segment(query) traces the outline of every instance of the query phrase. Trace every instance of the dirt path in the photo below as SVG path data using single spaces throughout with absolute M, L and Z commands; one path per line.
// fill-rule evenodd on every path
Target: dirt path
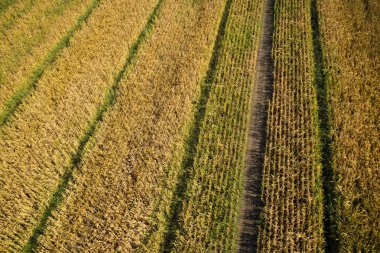
M 239 225 L 238 252 L 256 252 L 257 245 L 259 218 L 262 207 L 261 196 L 261 183 L 266 141 L 266 131 L 268 104 L 272 95 L 273 73 L 273 61 L 271 57 L 274 14 L 274 0 L 266 0 L 264 8 L 263 26 L 258 51 L 254 89 L 251 102 L 251 110 L 248 140 L 247 144 L 246 167 L 244 182 L 244 190 L 242 198 L 242 205 L 240 210 Z

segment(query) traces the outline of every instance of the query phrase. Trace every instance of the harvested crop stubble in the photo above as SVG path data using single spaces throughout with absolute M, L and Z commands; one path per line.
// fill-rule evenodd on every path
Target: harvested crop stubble
M 74 179 L 69 187 L 64 201 L 54 214 L 46 231 L 41 240 L 41 251 L 49 252 L 53 249 L 63 252 L 70 252 L 74 250 L 97 252 L 130 252 L 135 249 L 146 252 L 157 252 L 163 239 L 162 229 L 156 229 L 157 224 L 151 218 L 157 205 L 166 207 L 170 204 L 168 191 L 175 184 L 178 162 L 173 161 L 173 153 L 182 146 L 186 126 L 193 114 L 193 102 L 197 97 L 201 77 L 205 74 L 217 25 L 215 17 L 220 16 L 224 1 L 204 0 L 196 3 L 191 0 L 165 0 L 155 22 L 155 27 L 149 38 L 139 51 L 137 60 L 122 81 L 114 107 L 105 117 L 88 147 L 79 170 L 74 171 Z M 155 240 L 149 240 L 150 235 Z
M 321 167 L 318 152 L 318 145 L 316 92 L 313 75 L 313 50 L 312 43 L 310 1 L 296 0 L 285 1 L 275 0 L 275 20 L 273 48 L 274 68 L 274 78 L 273 97 L 269 107 L 266 150 L 262 186 L 262 196 L 264 204 L 263 215 L 263 228 L 260 230 L 258 252 L 323 252 L 323 211 L 321 179 Z
M 380 115 L 380 49 L 379 45 L 380 37 L 380 1 L 337 0 L 331 1 L 321 0 L 319 4 L 319 11 L 321 19 L 321 30 L 327 77 L 327 90 L 330 103 L 330 108 L 333 143 L 333 168 L 337 178 L 336 189 L 338 194 L 337 221 L 340 238 L 340 252 L 380 252 Z
M 190 174 L 190 181 L 186 195 L 183 213 L 180 217 L 180 226 L 174 248 L 174 252 L 233 252 L 236 248 L 235 244 L 237 233 L 237 213 L 241 190 L 242 176 L 245 164 L 248 119 L 253 83 L 260 27 L 264 1 L 250 0 L 234 0 L 231 5 L 225 30 L 224 38 L 221 45 L 219 59 L 216 68 L 214 79 L 205 85 L 211 85 L 209 98 L 200 134 L 193 167 Z
M 95 117 L 97 109 L 103 101 L 108 90 L 112 84 L 117 71 L 122 68 L 131 46 L 146 22 L 150 12 L 156 4 L 156 0 L 146 0 L 142 1 L 128 0 L 108 1 L 102 1 L 99 7 L 95 10 L 81 30 L 76 33 L 70 42 L 70 47 L 64 49 L 57 60 L 45 73 L 39 81 L 36 89 L 21 105 L 9 122 L 0 129 L 0 226 L 1 230 L 0 239 L 0 248 L 6 251 L 18 251 L 27 241 L 41 216 L 66 169 L 71 167 L 72 156 L 77 150 L 91 120 Z
M 31 77 L 36 68 L 39 68 L 44 59 L 51 50 L 60 40 L 65 33 L 73 26 L 75 22 L 85 9 L 90 0 L 75 0 L 67 1 L 57 0 L 53 1 L 46 0 L 42 1 L 38 1 L 31 7 L 29 12 L 21 18 L 15 20 L 12 29 L 1 29 L 0 38 L 0 113 L 1 117 L 7 103 L 25 84 Z

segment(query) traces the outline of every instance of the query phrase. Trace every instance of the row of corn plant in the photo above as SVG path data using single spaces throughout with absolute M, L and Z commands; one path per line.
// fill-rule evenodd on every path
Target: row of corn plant
M 310 1 L 293 0 L 287 1 L 275 0 L 275 13 L 273 43 L 272 53 L 274 62 L 274 72 L 273 95 L 268 114 L 267 141 L 262 186 L 262 197 L 264 205 L 262 216 L 262 227 L 259 235 L 258 252 L 324 252 L 323 212 L 322 172 L 320 162 L 318 123 L 316 96 L 316 89 L 314 83 L 314 66 L 311 21 Z

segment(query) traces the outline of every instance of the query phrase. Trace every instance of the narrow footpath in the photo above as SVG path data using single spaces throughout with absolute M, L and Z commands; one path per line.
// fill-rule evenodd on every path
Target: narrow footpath
M 257 58 L 254 88 L 251 100 L 251 107 L 246 159 L 246 169 L 244 177 L 244 187 L 242 199 L 242 204 L 240 208 L 238 247 L 238 252 L 256 252 L 257 248 L 257 242 L 260 217 L 260 213 L 262 208 L 261 193 L 261 184 L 266 141 L 267 113 L 270 100 L 272 96 L 273 76 L 272 41 L 274 26 L 274 0 L 266 0 L 263 15 L 263 20 Z

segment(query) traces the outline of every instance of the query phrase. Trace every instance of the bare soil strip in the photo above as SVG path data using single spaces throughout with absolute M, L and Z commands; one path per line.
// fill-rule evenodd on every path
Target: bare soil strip
M 258 50 L 254 88 L 251 100 L 250 120 L 247 144 L 246 163 L 246 169 L 244 177 L 244 188 L 240 210 L 239 225 L 238 252 L 256 252 L 258 235 L 260 222 L 260 213 L 262 208 L 261 193 L 261 188 L 262 172 L 264 164 L 264 158 L 266 141 L 267 114 L 269 102 L 272 96 L 273 76 L 272 41 L 273 32 L 274 28 L 273 24 L 274 20 L 274 0 L 267 0 L 265 4 L 263 15 L 262 32 Z

